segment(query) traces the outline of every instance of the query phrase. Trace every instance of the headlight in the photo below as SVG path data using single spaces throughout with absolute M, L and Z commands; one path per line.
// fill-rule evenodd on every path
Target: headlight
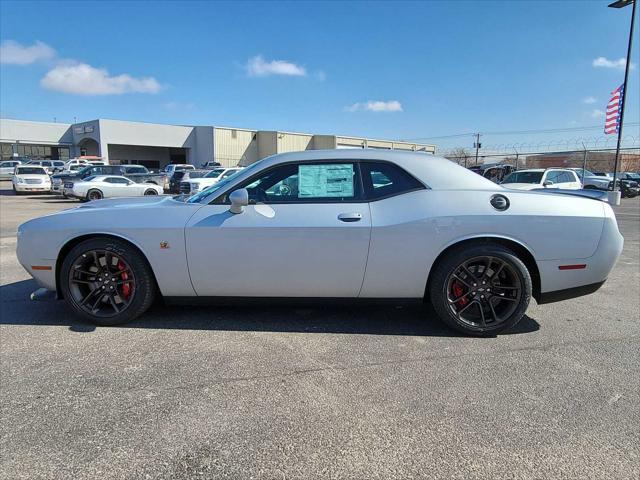
M 16 177 L 16 182 L 19 183 L 24 183 L 24 179 L 20 177 Z
M 200 188 L 200 184 L 198 183 L 192 183 L 191 186 L 191 191 L 198 191 Z

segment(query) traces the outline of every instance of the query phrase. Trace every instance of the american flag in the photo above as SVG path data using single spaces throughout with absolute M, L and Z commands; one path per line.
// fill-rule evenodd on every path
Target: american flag
M 620 115 L 624 92 L 623 84 L 612 92 L 612 96 L 606 108 L 604 132 L 606 134 L 616 134 L 619 132 L 620 124 Z

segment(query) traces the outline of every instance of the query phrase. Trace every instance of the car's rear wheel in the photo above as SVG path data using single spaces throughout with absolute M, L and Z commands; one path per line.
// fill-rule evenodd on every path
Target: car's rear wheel
M 441 319 L 451 327 L 466 334 L 481 336 L 488 336 L 497 334 L 516 325 L 524 316 L 532 295 L 532 283 L 530 274 L 524 263 L 510 250 L 498 244 L 492 243 L 459 248 L 449 253 L 434 266 L 433 276 L 430 281 L 430 296 L 433 307 Z
M 97 200 L 103 199 L 103 194 L 100 190 L 94 189 L 87 191 L 87 195 L 86 197 L 88 201 Z
M 158 195 L 158 192 L 156 190 L 152 189 L 149 189 L 145 191 L 144 194 L 146 196 Z
M 60 285 L 64 298 L 74 311 L 82 317 L 99 325 L 115 325 L 129 322 L 144 313 L 153 302 L 156 292 L 156 286 L 152 271 L 146 260 L 140 252 L 126 242 L 111 238 L 94 238 L 82 242 L 73 248 L 64 259 L 60 272 Z

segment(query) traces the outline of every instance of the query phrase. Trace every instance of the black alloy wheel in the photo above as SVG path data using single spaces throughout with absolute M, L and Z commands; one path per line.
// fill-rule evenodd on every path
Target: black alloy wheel
M 95 238 L 83 242 L 72 249 L 64 260 L 60 273 L 60 283 L 64 298 L 76 312 L 86 319 L 100 325 L 114 325 L 127 322 L 137 317 L 149 308 L 155 295 L 156 287 L 152 272 L 146 260 L 139 251 L 124 241 L 110 238 Z
M 464 333 L 475 335 L 493 335 L 513 326 L 524 316 L 532 294 L 532 284 L 530 275 L 525 265 L 514 253 L 500 245 L 490 244 L 486 246 L 479 245 L 465 250 L 459 250 L 446 257 L 436 267 L 431 287 L 431 297 L 435 310 L 446 323 Z
M 146 196 L 149 196 L 158 195 L 158 192 L 156 190 L 152 189 L 149 189 L 144 192 L 145 197 Z

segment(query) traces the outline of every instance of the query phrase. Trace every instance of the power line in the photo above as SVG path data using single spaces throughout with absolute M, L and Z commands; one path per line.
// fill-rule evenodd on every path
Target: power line
M 595 125 L 597 126 L 577 127 L 572 127 L 552 129 L 536 129 L 530 130 L 482 132 L 483 135 L 510 135 L 525 134 L 558 133 L 602 129 L 603 125 Z M 464 133 L 440 136 L 426 137 L 408 139 L 404 139 L 400 141 L 419 141 L 441 139 L 475 136 L 476 133 L 471 132 L 469 133 Z M 640 122 L 629 122 L 624 125 L 627 126 L 636 126 L 640 125 Z

